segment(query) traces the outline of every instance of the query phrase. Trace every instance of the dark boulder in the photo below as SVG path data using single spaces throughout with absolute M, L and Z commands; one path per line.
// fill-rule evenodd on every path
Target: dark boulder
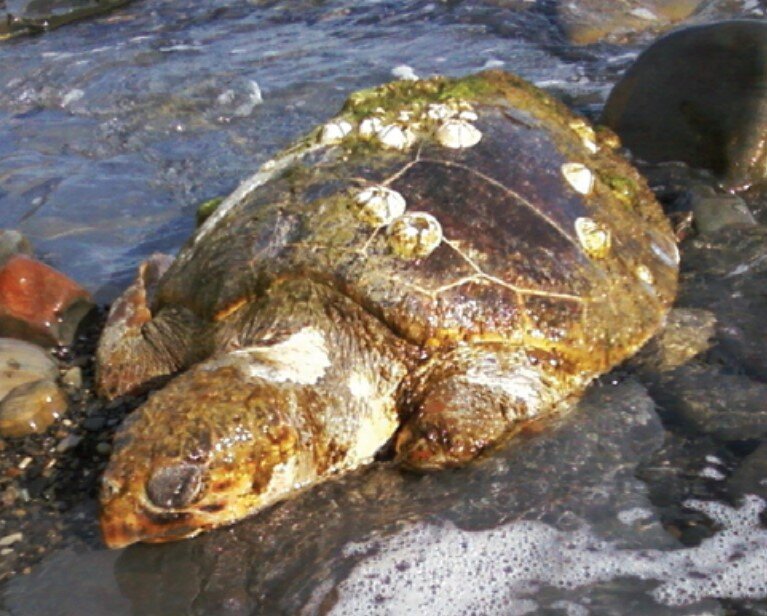
M 767 178 L 767 88 L 767 22 L 742 20 L 725 22 L 679 30 L 661 39 L 645 50 L 610 94 L 601 120 L 619 134 L 624 144 L 638 157 L 650 162 L 674 160 L 683 161 L 694 167 L 710 169 L 730 188 L 744 188 Z

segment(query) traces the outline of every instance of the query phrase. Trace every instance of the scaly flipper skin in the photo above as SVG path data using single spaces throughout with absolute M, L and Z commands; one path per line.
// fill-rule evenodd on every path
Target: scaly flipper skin
M 435 366 L 425 377 L 421 395 L 416 395 L 414 411 L 399 433 L 396 442 L 396 458 L 403 466 L 413 470 L 426 471 L 465 465 L 485 450 L 495 445 L 521 425 L 554 410 L 556 403 L 566 395 L 579 390 L 588 382 L 588 375 L 573 375 L 568 379 L 553 375 L 551 359 L 538 352 L 500 345 L 478 345 L 453 352 L 439 358 Z
M 173 258 L 162 254 L 155 254 L 142 264 L 133 283 L 112 305 L 97 349 L 97 394 L 110 399 L 129 393 L 136 393 L 149 388 L 165 377 L 189 365 L 197 358 L 205 356 L 205 346 L 202 340 L 203 334 L 198 320 L 188 311 L 181 309 L 172 309 L 153 315 L 150 307 L 154 291 L 160 279 L 173 262 Z
M 227 350 L 183 373 L 154 395 L 128 419 L 115 440 L 113 457 L 103 479 L 101 524 L 103 537 L 109 547 L 121 547 L 140 540 L 159 542 L 193 536 L 203 530 L 238 520 L 263 508 L 299 489 L 333 474 L 368 462 L 391 438 L 399 424 L 396 402 L 399 386 L 406 373 L 409 348 L 358 306 L 331 290 L 311 282 L 298 280 L 277 285 L 261 303 L 250 307 L 257 316 L 251 319 L 244 339 L 230 340 Z

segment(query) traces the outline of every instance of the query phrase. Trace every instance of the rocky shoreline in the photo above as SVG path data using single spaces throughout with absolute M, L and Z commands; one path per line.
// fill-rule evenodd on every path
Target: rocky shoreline
M 42 434 L 32 434 L 22 438 L 0 438 L 0 580 L 27 573 L 44 556 L 74 536 L 93 546 L 99 545 L 96 499 L 99 479 L 111 451 L 110 444 L 113 432 L 128 411 L 137 405 L 137 400 L 122 400 L 111 404 L 98 400 L 92 392 L 93 372 L 93 355 L 104 314 L 100 309 L 72 346 L 55 350 L 52 354 L 62 375 L 75 368 L 82 374 L 82 386 L 68 388 L 69 406 L 63 418 Z
M 596 382 L 584 406 L 589 424 L 577 432 L 578 417 L 555 438 L 572 439 L 574 450 L 589 439 L 589 429 L 598 427 L 600 406 L 608 405 L 629 416 L 617 442 L 609 442 L 614 461 L 594 470 L 594 490 L 572 499 L 575 507 L 597 494 L 617 493 L 626 486 L 606 477 L 618 471 L 641 487 L 617 496 L 620 521 L 640 537 L 651 527 L 665 547 L 698 547 L 719 533 L 723 524 L 709 509 L 688 507 L 689 498 L 745 507 L 767 497 L 767 405 L 767 339 L 765 333 L 767 262 L 767 191 L 763 186 L 736 193 L 725 191 L 713 173 L 693 170 L 680 163 L 660 163 L 641 168 L 678 229 L 682 257 L 681 290 L 664 348 L 679 348 L 684 359 L 649 352 Z M 70 344 L 49 351 L 56 365 L 56 381 L 68 400 L 67 411 L 42 432 L 19 437 L 0 437 L 0 584 L 40 570 L 34 566 L 50 554 L 74 546 L 96 551 L 103 548 L 97 525 L 97 497 L 100 476 L 111 453 L 111 441 L 116 428 L 145 398 L 128 396 L 107 403 L 93 394 L 95 346 L 106 316 L 106 307 L 97 305 Z M 244 563 L 256 563 L 271 548 L 275 554 L 287 545 L 283 573 L 304 563 L 301 541 L 296 536 L 292 561 L 285 520 L 311 537 L 320 523 L 302 498 L 267 512 L 260 525 L 247 522 L 240 528 L 167 550 L 168 557 L 196 549 L 215 581 L 219 555 L 231 549 L 238 562 L 229 566 L 239 572 Z M 344 484 L 322 486 L 314 495 L 342 530 L 345 526 L 344 506 L 373 510 L 372 502 L 389 497 L 391 510 L 407 509 L 415 479 L 385 469 L 344 479 L 352 488 L 348 495 Z M 489 484 L 499 491 L 486 498 L 500 500 L 480 514 L 505 521 L 513 507 L 501 497 L 509 473 L 526 463 L 511 450 L 458 478 L 423 479 L 425 486 L 457 484 L 496 467 L 503 480 Z M 715 606 L 724 614 L 767 614 L 764 598 L 747 597 L 739 600 L 724 599 Z M 549 478 L 537 479 L 535 464 L 526 469 L 531 492 L 551 480 L 554 494 L 563 489 L 556 460 Z M 635 447 L 632 437 L 636 430 L 652 432 L 647 451 L 632 451 L 628 465 L 619 449 Z M 421 521 L 442 504 L 435 495 L 433 506 L 427 502 L 415 517 Z M 542 462 L 550 460 L 557 443 L 540 442 Z M 330 560 L 338 556 L 319 538 L 317 551 Z M 592 441 L 590 463 L 599 464 L 604 452 Z M 125 553 L 125 562 L 147 555 L 141 546 Z M 767 525 L 767 512 L 752 506 L 758 524 Z M 549 499 L 543 487 L 540 508 L 544 518 Z M 614 432 L 603 426 L 598 438 L 612 440 Z M 263 593 L 260 606 L 277 606 Z M 474 507 L 455 496 L 458 509 Z M 645 508 L 629 508 L 635 496 Z M 258 572 L 262 581 L 268 586 L 268 573 Z M 332 548 L 347 548 L 340 538 Z M 348 566 L 337 562 L 334 573 Z M 6 613 L 0 595 L 0 616 Z M 630 416 L 639 407 L 644 415 Z

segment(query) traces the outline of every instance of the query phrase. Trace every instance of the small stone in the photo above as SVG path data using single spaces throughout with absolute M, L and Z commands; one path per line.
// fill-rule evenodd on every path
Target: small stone
M 19 385 L 42 379 L 48 379 L 52 380 L 56 378 L 58 371 L 56 363 L 49 354 L 39 347 L 30 343 L 10 338 L 0 338 L 0 401 L 4 398 L 9 392 Z
M 4 548 L 13 545 L 13 544 L 23 540 L 23 535 L 21 532 L 17 532 L 5 536 L 0 539 L 0 547 Z
M 693 212 L 695 228 L 701 233 L 712 233 L 724 227 L 734 225 L 756 225 L 757 221 L 742 198 L 736 195 L 728 194 L 720 194 L 706 195 L 696 194 L 691 198 L 691 207 Z
M 62 453 L 75 448 L 82 441 L 82 437 L 74 434 L 69 434 L 63 439 L 59 442 L 56 448 L 56 452 Z
M 61 376 L 61 383 L 66 386 L 75 389 L 80 389 L 82 386 L 82 368 L 75 366 L 69 369 Z
M 67 400 L 56 384 L 48 380 L 40 380 L 18 386 L 7 395 L 0 405 L 0 436 L 17 438 L 44 431 L 57 419 L 64 413 L 67 407 Z
M 29 241 L 19 232 L 15 230 L 0 230 L 0 267 L 5 264 L 10 257 L 17 254 L 32 255 L 32 247 Z
M 106 442 L 99 442 L 96 446 L 96 450 L 98 454 L 105 456 L 109 455 L 111 453 L 112 449 L 111 445 Z
M 72 344 L 79 324 L 94 305 L 88 292 L 63 274 L 36 260 L 22 255 L 13 255 L 0 270 L 0 335 L 35 342 L 46 346 Z
M 83 422 L 83 428 L 91 432 L 97 432 L 103 429 L 106 424 L 106 418 L 99 416 L 92 416 L 86 418 Z

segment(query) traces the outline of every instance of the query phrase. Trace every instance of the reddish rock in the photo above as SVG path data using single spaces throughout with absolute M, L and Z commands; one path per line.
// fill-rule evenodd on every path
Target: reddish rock
M 32 258 L 18 254 L 11 257 L 0 269 L 0 336 L 19 338 L 44 345 L 71 344 L 81 319 L 94 307 L 89 293 L 63 274 Z

